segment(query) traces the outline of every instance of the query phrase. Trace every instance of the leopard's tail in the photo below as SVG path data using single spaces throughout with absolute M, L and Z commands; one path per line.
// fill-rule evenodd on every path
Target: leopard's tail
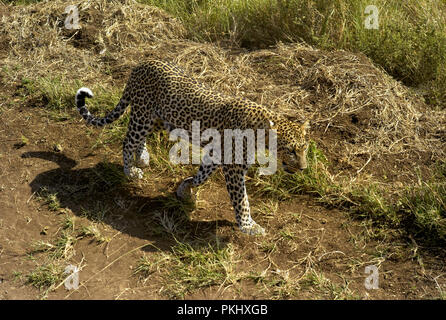
M 119 118 L 124 112 L 130 103 L 127 99 L 121 98 L 119 102 L 115 108 L 109 113 L 105 117 L 99 118 L 96 117 L 91 114 L 86 106 L 85 102 L 85 98 L 93 98 L 93 93 L 89 88 L 81 87 L 77 92 L 75 96 L 75 102 L 78 110 L 80 114 L 88 124 L 98 127 L 101 127 L 105 125 L 113 122 Z

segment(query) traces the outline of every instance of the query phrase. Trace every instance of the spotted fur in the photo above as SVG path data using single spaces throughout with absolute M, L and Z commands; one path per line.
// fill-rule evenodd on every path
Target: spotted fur
M 85 98 L 94 96 L 89 88 L 78 89 L 75 99 L 78 110 L 87 123 L 97 127 L 101 127 L 118 119 L 130 104 L 132 105 L 128 130 L 123 142 L 123 158 L 125 175 L 132 178 L 142 178 L 144 172 L 139 168 L 149 165 L 149 155 L 145 144 L 147 135 L 161 123 L 166 129 L 181 128 L 192 134 L 192 121 L 200 121 L 200 133 L 209 128 L 217 129 L 223 137 L 223 129 L 259 129 L 272 129 L 277 131 L 277 155 L 285 171 L 292 173 L 307 168 L 306 155 L 308 144 L 306 137 L 307 121 L 302 125 L 292 122 L 249 100 L 230 97 L 214 92 L 188 75 L 179 67 L 163 61 L 150 60 L 133 69 L 121 98 L 116 107 L 104 117 L 98 118 L 91 115 L 85 104 Z M 177 196 L 183 199 L 190 196 L 192 187 L 196 187 L 204 183 L 218 167 L 222 166 L 227 188 L 235 213 L 236 220 L 241 230 L 249 235 L 262 234 L 266 231 L 251 218 L 249 204 L 245 184 L 245 175 L 250 165 L 246 161 L 246 149 L 244 149 L 243 164 L 216 164 L 203 161 L 196 175 L 185 179 L 177 188 Z

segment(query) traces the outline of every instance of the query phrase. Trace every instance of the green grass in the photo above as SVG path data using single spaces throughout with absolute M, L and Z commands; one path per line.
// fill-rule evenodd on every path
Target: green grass
M 275 175 L 267 176 L 254 176 L 248 186 L 258 196 L 267 197 L 278 200 L 286 200 L 297 194 L 308 194 L 325 206 L 332 208 L 338 208 L 349 212 L 351 216 L 364 219 L 370 219 L 379 227 L 402 229 L 409 235 L 421 238 L 426 242 L 443 243 L 446 239 L 446 163 L 439 163 L 434 170 L 431 178 L 427 181 L 420 180 L 417 185 L 408 186 L 399 190 L 389 190 L 385 185 L 381 185 L 376 182 L 358 183 L 353 183 L 344 176 L 333 178 L 328 169 L 330 165 L 321 151 L 317 147 L 315 143 L 311 141 L 308 153 L 309 168 L 303 172 L 290 175 L 279 170 Z
M 90 225 L 82 227 L 80 231 L 79 232 L 79 236 L 82 237 L 92 237 L 93 240 L 98 244 L 103 243 L 107 243 L 111 241 L 111 238 L 104 235 L 103 234 L 95 223 L 90 224 Z
M 101 161 L 90 171 L 92 172 L 89 176 L 89 185 L 91 190 L 102 191 L 108 191 L 115 188 L 122 186 L 127 180 L 122 170 L 122 167 L 113 163 L 105 161 Z
M 35 106 L 39 106 L 44 107 L 52 120 L 61 121 L 69 119 L 74 116 L 79 117 L 76 108 L 74 98 L 75 94 L 80 87 L 85 86 L 78 80 L 71 80 L 64 77 L 56 76 L 51 76 L 34 79 L 22 78 L 19 93 L 25 100 L 30 101 Z M 93 85 L 92 90 L 95 96 L 91 99 L 87 99 L 87 105 L 90 111 L 98 116 L 102 113 L 112 110 L 118 102 L 122 94 L 121 90 L 115 87 L 106 87 L 98 85 Z
M 352 292 L 348 287 L 349 283 L 344 283 L 340 285 L 335 284 L 329 279 L 324 276 L 325 275 L 314 270 L 309 271 L 299 283 L 303 289 L 307 289 L 311 291 L 315 291 L 330 299 L 335 300 L 347 300 L 358 299 L 361 297 L 355 297 Z
M 267 293 L 273 300 L 284 299 L 288 299 L 298 297 L 301 289 L 298 280 L 294 278 L 289 276 L 289 271 L 285 270 L 281 270 L 271 271 L 264 270 L 260 272 L 251 271 L 245 278 L 250 279 L 255 282 L 260 289 L 258 291 Z
M 291 175 L 279 170 L 273 175 L 263 176 L 255 175 L 253 181 L 255 188 L 254 192 L 258 195 L 267 195 L 274 198 L 280 199 L 288 199 L 294 194 L 312 194 L 326 202 L 332 202 L 331 195 L 338 193 L 337 187 L 327 170 L 328 166 L 328 162 L 324 154 L 317 147 L 315 142 L 311 140 L 307 156 L 309 165 L 304 173 Z
M 236 279 L 232 269 L 234 262 L 234 254 L 232 246 L 223 247 L 223 248 L 211 246 L 196 246 L 185 243 L 177 242 L 170 253 L 160 253 L 156 259 L 144 257 L 141 258 L 135 270 L 135 274 L 137 274 L 144 278 L 148 277 L 156 271 L 162 270 L 163 284 L 163 294 L 170 298 L 179 299 L 183 298 L 188 293 L 196 289 L 216 285 L 220 285 L 225 282 L 229 284 Z
M 392 76 L 410 86 L 422 88 L 427 102 L 436 105 L 446 106 L 446 17 L 443 13 L 446 9 L 446 2 L 441 0 L 423 1 L 378 0 L 371 2 L 367 0 L 336 0 L 332 1 L 312 0 L 246 0 L 242 1 L 222 0 L 140 0 L 140 2 L 161 7 L 181 20 L 189 32 L 189 38 L 200 41 L 210 41 L 229 40 L 237 45 L 251 49 L 264 48 L 280 42 L 304 42 L 321 48 L 345 50 L 363 52 Z M 372 4 L 378 8 L 379 30 L 365 28 L 365 7 Z
M 91 237 L 96 244 L 106 243 L 112 240 L 108 237 L 104 236 L 96 224 L 92 223 L 87 226 L 83 226 L 75 227 L 75 216 L 65 215 L 60 222 L 61 228 L 58 229 L 56 238 L 49 240 L 39 240 L 32 243 L 28 255 L 32 260 L 39 261 L 44 261 L 33 270 L 25 275 L 24 279 L 26 284 L 30 284 L 36 287 L 42 291 L 42 298 L 46 298 L 49 292 L 56 289 L 62 285 L 62 281 L 66 278 L 65 269 L 75 254 L 75 247 L 78 241 L 87 237 Z
M 400 201 L 400 206 L 403 212 L 410 215 L 416 233 L 421 232 L 424 236 L 429 235 L 432 237 L 446 240 L 446 163 L 442 163 L 437 166 L 435 173 L 429 181 L 419 181 L 418 185 L 408 188 Z
M 26 283 L 31 284 L 39 289 L 45 289 L 53 287 L 64 279 L 63 275 L 64 269 L 59 265 L 54 263 L 50 263 L 45 265 L 40 266 L 26 276 Z
M 99 201 L 94 209 L 86 209 L 82 208 L 81 212 L 81 216 L 87 218 L 92 221 L 97 222 L 102 222 L 105 218 L 107 214 L 110 210 L 110 208 L 106 207 L 108 206 Z
M 46 187 L 42 187 L 37 194 L 36 197 L 37 200 L 41 201 L 48 206 L 49 210 L 54 211 L 59 211 L 61 208 L 60 202 L 58 196 L 57 198 L 57 193 L 53 193 L 49 191 Z
M 72 232 L 66 231 L 64 230 L 60 236 L 52 243 L 47 241 L 38 241 L 33 244 L 33 248 L 31 254 L 44 252 L 49 254 L 48 256 L 54 260 L 61 259 L 68 259 L 72 256 L 73 252 L 73 248 L 78 239 Z

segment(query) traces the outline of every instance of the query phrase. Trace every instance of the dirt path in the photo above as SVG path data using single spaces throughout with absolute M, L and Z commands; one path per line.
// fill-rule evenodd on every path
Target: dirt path
M 197 208 L 178 234 L 187 230 L 188 235 L 179 240 L 185 243 L 213 243 L 217 240 L 221 247 L 230 247 L 233 256 L 227 258 L 232 266 L 226 274 L 226 280 L 218 284 L 204 285 L 179 296 L 164 289 L 171 284 L 163 276 L 163 269 L 156 270 L 147 278 L 143 279 L 134 273 L 142 256 L 151 259 L 162 254 L 169 255 L 176 244 L 173 234 L 163 230 L 162 219 L 155 218 L 160 200 L 167 199 L 180 179 L 170 181 L 150 168 L 144 180 L 137 183 L 125 182 L 117 188 L 101 180 L 101 173 L 106 172 L 104 163 L 115 168 L 116 173 L 121 170 L 119 145 L 93 150 L 92 146 L 99 133 L 88 135 L 82 122 L 75 120 L 60 122 L 50 122 L 41 110 L 23 107 L 3 109 L 0 134 L 0 299 L 35 299 L 43 296 L 52 299 L 163 299 L 167 298 L 206 299 L 235 299 L 284 298 L 313 299 L 317 298 L 378 299 L 434 298 L 440 296 L 436 280 L 442 273 L 442 261 L 432 253 L 428 255 L 420 248 L 392 238 L 391 232 L 381 235 L 366 221 L 351 221 L 344 212 L 326 209 L 314 203 L 310 197 L 302 196 L 280 204 L 268 214 L 261 214 L 269 199 L 252 198 L 251 202 L 258 220 L 269 231 L 265 237 L 248 237 L 237 231 L 226 191 L 221 179 L 215 179 L 199 190 Z M 48 253 L 32 251 L 39 242 L 53 243 L 63 232 L 67 219 L 74 221 L 71 229 L 94 225 L 106 241 L 100 242 L 94 237 L 82 237 L 65 248 L 71 252 L 62 259 L 65 266 L 71 264 L 81 267 L 79 290 L 67 290 L 61 281 L 47 294 L 28 283 L 28 275 L 49 261 Z M 366 277 L 365 266 L 376 265 L 379 271 L 379 289 L 366 290 L 364 283 Z M 55 193 L 58 207 L 52 210 L 49 201 L 38 197 L 43 189 Z M 84 212 L 99 207 L 105 208 L 106 217 L 100 221 Z M 55 151 L 55 144 L 64 151 Z

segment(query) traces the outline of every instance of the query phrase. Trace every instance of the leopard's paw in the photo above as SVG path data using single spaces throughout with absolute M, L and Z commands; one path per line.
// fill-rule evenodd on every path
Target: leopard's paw
M 259 225 L 255 222 L 253 222 L 252 225 L 248 226 L 240 226 L 241 231 L 249 235 L 265 235 L 265 229 Z
M 149 161 L 150 157 L 148 152 L 146 151 L 148 150 L 144 150 L 141 155 L 137 160 L 136 158 L 136 165 L 141 168 L 145 168 L 149 166 Z
M 131 167 L 128 171 L 129 172 L 124 171 L 125 175 L 129 178 L 133 180 L 140 179 L 144 178 L 143 177 L 143 171 L 139 168 L 135 167 Z
M 193 178 L 194 177 L 191 177 L 184 179 L 178 187 L 176 193 L 177 197 L 181 200 L 186 201 L 193 201 L 191 186 L 191 185 Z

